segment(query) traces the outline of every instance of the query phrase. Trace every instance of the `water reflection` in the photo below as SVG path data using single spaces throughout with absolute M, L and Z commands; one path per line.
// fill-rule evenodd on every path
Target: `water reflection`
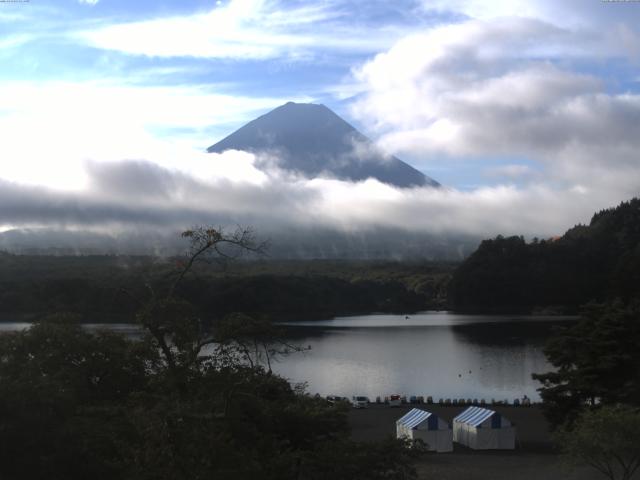
M 321 322 L 297 322 L 287 327 L 291 337 L 301 345 L 311 345 L 312 350 L 304 355 L 294 355 L 283 359 L 275 367 L 277 372 L 293 381 L 307 381 L 311 392 L 349 396 L 357 393 L 375 397 L 396 392 L 412 395 L 459 398 L 511 399 L 525 395 L 533 399 L 539 399 L 536 389 L 539 385 L 530 378 L 532 373 L 550 370 L 541 349 L 553 326 L 570 319 L 543 317 L 501 317 L 458 315 L 447 313 L 427 312 L 409 317 L 386 315 L 372 315 L 356 317 L 343 317 Z
M 531 373 L 548 371 L 551 367 L 542 353 L 542 346 L 554 327 L 572 321 L 572 317 L 495 316 L 461 315 L 445 312 L 426 312 L 415 315 L 369 315 L 337 318 L 325 321 L 303 321 L 284 324 L 288 340 L 303 346 L 311 345 L 310 351 L 284 357 L 274 365 L 274 370 L 294 382 L 308 382 L 310 392 L 348 396 L 359 394 L 375 397 L 395 393 L 450 398 L 512 399 L 526 395 L 534 400 L 539 399 L 536 389 L 539 385 L 531 379 Z M 121 324 L 94 324 L 84 326 L 90 330 L 105 328 L 120 331 L 133 339 L 142 334 L 139 325 Z M 0 332 L 27 329 L 30 323 L 0 323 Z

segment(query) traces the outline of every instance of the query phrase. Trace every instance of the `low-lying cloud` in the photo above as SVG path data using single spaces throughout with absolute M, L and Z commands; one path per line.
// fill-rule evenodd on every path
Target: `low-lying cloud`
M 198 168 L 199 161 L 185 162 L 189 169 L 178 170 L 163 167 L 149 161 L 126 160 L 117 162 L 86 162 L 84 172 L 89 180 L 84 190 L 64 191 L 0 181 L 0 221 L 6 230 L 12 228 L 35 231 L 44 229 L 103 234 L 115 237 L 143 232 L 168 237 L 193 224 L 236 225 L 251 225 L 263 236 L 287 243 L 287 248 L 296 249 L 296 237 L 308 239 L 314 232 L 333 233 L 339 236 L 361 239 L 359 246 L 375 237 L 375 232 L 382 232 L 390 250 L 401 250 L 409 238 L 413 242 L 441 239 L 478 239 L 503 234 L 547 237 L 560 234 L 576 223 L 588 221 L 594 211 L 624 199 L 619 193 L 583 188 L 556 189 L 535 185 L 519 188 L 512 186 L 487 187 L 467 192 L 444 188 L 422 188 L 400 189 L 369 179 L 358 183 L 326 178 L 309 179 L 291 175 L 276 168 L 267 170 L 249 180 L 221 174 L 222 169 Z M 229 166 L 230 173 L 235 161 L 261 163 L 255 156 L 242 152 L 229 151 L 219 155 L 207 155 L 210 162 Z

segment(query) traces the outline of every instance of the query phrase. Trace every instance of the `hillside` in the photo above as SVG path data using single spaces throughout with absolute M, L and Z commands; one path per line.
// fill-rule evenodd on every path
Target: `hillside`
M 456 270 L 450 285 L 450 303 L 454 308 L 464 310 L 521 311 L 553 307 L 559 310 L 574 311 L 579 306 L 591 300 L 602 300 L 618 297 L 628 299 L 640 295 L 640 199 L 635 198 L 614 208 L 601 211 L 595 214 L 588 225 L 577 225 L 557 239 L 537 240 L 528 243 L 521 237 L 501 237 L 483 241 L 477 250 Z

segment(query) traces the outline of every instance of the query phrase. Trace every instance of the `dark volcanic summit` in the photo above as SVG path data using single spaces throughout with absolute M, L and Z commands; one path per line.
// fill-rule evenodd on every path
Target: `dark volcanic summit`
M 325 175 L 344 180 L 360 181 L 371 177 L 383 182 L 401 187 L 426 186 L 438 187 L 438 183 L 396 157 L 385 154 L 366 137 L 324 105 L 312 104 L 301 104 L 289 102 L 250 122 L 206 150 L 211 153 L 219 153 L 230 149 L 247 151 L 255 153 L 262 152 L 271 153 L 279 159 L 281 168 L 297 172 L 310 178 Z

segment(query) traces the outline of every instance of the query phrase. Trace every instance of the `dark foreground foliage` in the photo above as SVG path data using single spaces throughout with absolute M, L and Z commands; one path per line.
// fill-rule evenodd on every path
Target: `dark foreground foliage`
M 556 445 L 572 464 L 587 464 L 611 480 L 630 480 L 640 466 L 640 348 L 640 304 L 635 300 L 625 305 L 620 300 L 604 304 L 590 304 L 584 310 L 581 320 L 575 325 L 559 329 L 546 345 L 545 354 L 556 370 L 533 376 L 544 384 L 539 390 L 544 403 L 543 409 L 555 432 Z
M 409 451 L 395 441 L 382 445 L 363 445 L 350 442 L 344 410 L 294 390 L 287 382 L 258 365 L 251 367 L 241 360 L 243 354 L 232 348 L 220 349 L 191 363 L 184 356 L 172 367 L 163 359 L 151 337 L 133 341 L 109 332 L 89 333 L 66 317 L 37 323 L 27 331 L 0 335 L 0 477 L 4 479 L 190 479 L 209 478 L 228 479 L 413 478 Z
M 565 427 L 556 433 L 556 439 L 562 451 L 571 463 L 589 465 L 611 480 L 631 480 L 636 472 L 640 467 L 640 409 L 626 406 L 601 406 L 582 413 L 575 423 L 572 428 Z
M 410 460 L 414 452 L 394 439 L 382 444 L 359 444 L 350 442 L 344 407 L 329 406 L 323 399 L 310 397 L 270 371 L 270 358 L 298 350 L 280 340 L 276 329 L 267 321 L 236 314 L 210 327 L 200 318 L 198 309 L 179 295 L 180 285 L 198 259 L 210 253 L 227 257 L 231 247 L 244 251 L 258 249 L 247 229 L 228 235 L 217 229 L 200 228 L 184 232 L 192 244 L 186 261 L 160 289 L 149 288 L 149 295 L 139 301 L 137 319 L 142 328 L 139 338 L 131 339 L 112 332 L 91 333 L 81 327 L 73 316 L 57 316 L 40 321 L 27 330 L 0 335 L 0 477 L 4 480 L 88 480 L 104 480 L 291 479 L 377 479 L 400 480 L 416 478 Z
M 545 354 L 556 371 L 534 375 L 543 385 L 540 391 L 544 404 L 545 412 L 552 425 L 570 425 L 586 408 L 601 405 L 626 404 L 640 406 L 640 321 L 640 305 L 636 302 L 626 305 L 617 302 L 600 305 L 592 304 L 585 308 L 582 318 L 577 324 L 558 329 L 545 348 Z

